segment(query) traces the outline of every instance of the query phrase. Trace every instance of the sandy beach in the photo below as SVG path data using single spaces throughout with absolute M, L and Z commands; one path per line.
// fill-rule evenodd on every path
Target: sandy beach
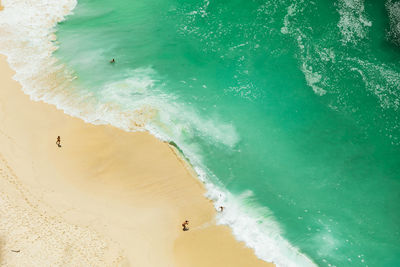
M 170 146 L 147 133 L 128 133 L 110 126 L 95 126 L 69 116 L 52 106 L 45 103 L 35 102 L 22 92 L 19 84 L 12 79 L 13 71 L 9 68 L 5 57 L 1 55 L 0 60 L 0 224 L 0 265 L 5 266 L 225 266 L 274 266 L 256 258 L 252 250 L 235 240 L 228 227 L 215 225 L 215 211 L 210 201 L 204 197 L 205 189 Z M 181 222 L 189 220 L 189 231 L 182 231 Z M 56 137 L 61 135 L 61 148 L 56 145 Z

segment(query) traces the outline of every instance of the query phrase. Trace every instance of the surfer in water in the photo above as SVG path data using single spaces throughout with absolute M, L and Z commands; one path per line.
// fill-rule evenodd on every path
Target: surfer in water
M 109 62 L 111 63 L 115 63 L 115 59 L 114 58 Z

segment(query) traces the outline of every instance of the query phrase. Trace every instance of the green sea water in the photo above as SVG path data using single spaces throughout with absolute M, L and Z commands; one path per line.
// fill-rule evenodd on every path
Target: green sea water
M 79 0 L 73 14 L 57 26 L 57 50 L 55 55 L 74 72 L 79 92 L 87 101 L 108 107 L 99 117 L 112 124 L 129 129 L 126 118 L 130 118 L 161 138 L 176 143 L 207 184 L 209 197 L 217 204 L 226 206 L 225 214 L 218 214 L 218 223 L 230 224 L 236 237 L 254 249 L 260 258 L 276 262 L 280 266 L 302 266 L 310 263 L 307 259 L 320 266 L 400 266 L 400 50 L 397 32 L 400 19 L 400 4 L 390 1 L 338 0 L 334 1 L 244 0 L 135 0 Z M 117 61 L 113 65 L 108 62 L 113 58 Z

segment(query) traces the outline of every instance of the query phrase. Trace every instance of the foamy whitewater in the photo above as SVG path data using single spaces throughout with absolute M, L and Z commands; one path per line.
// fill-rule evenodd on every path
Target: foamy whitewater
M 110 124 L 127 131 L 148 131 L 160 139 L 175 144 L 194 168 L 207 190 L 206 196 L 214 202 L 215 207 L 224 206 L 224 212 L 217 215 L 217 222 L 231 227 L 236 238 L 251 247 L 259 258 L 283 266 L 371 266 L 400 264 L 399 172 L 400 156 L 399 150 L 400 52 L 398 46 L 398 5 L 390 0 L 385 3 L 367 3 L 362 0 L 339 0 L 334 3 L 317 3 L 305 1 L 243 1 L 228 3 L 213 1 L 188 1 L 182 4 L 167 0 L 141 1 L 66 0 L 2 0 L 4 9 L 0 14 L 0 53 L 5 54 L 25 92 L 34 100 L 53 104 L 66 113 L 94 124 Z M 116 58 L 116 64 L 107 64 L 111 58 Z

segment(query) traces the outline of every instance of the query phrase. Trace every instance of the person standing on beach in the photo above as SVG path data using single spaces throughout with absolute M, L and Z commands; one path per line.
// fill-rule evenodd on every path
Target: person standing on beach
M 182 223 L 183 231 L 187 231 L 190 229 L 187 227 L 189 223 L 188 219 L 187 221 L 186 219 L 184 223 Z
M 57 139 L 56 143 L 58 147 L 61 147 L 61 143 L 60 136 L 58 136 Z

